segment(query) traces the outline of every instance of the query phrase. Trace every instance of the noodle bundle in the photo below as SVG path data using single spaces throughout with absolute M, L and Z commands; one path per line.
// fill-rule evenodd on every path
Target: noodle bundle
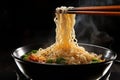
M 58 58 L 63 60 L 62 61 L 66 64 L 88 64 L 94 59 L 101 61 L 99 62 L 105 61 L 101 59 L 101 55 L 98 55 L 94 53 L 89 53 L 91 52 L 86 51 L 84 47 L 78 45 L 77 40 L 75 36 L 75 29 L 74 31 L 75 20 L 76 14 L 67 14 L 65 13 L 67 9 L 71 8 L 73 7 L 65 7 L 63 6 L 61 7 L 56 8 L 56 11 L 54 21 L 56 25 L 56 39 L 55 43 L 48 47 L 44 49 L 40 48 L 39 49 L 36 53 L 32 54 L 29 55 L 29 60 L 35 61 L 37 62 L 46 63 L 48 61 L 50 62 L 51 60 L 51 63 L 55 63 L 56 62 Z

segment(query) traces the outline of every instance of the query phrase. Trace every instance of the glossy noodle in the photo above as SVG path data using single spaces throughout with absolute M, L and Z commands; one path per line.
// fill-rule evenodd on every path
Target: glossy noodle
M 65 11 L 69 8 L 73 8 L 71 7 L 67 7 L 63 6 L 61 7 L 57 7 L 56 10 L 54 21 L 56 25 L 56 39 L 55 43 L 44 49 L 40 48 L 39 49 L 35 54 L 31 53 L 29 56 L 29 60 L 38 62 L 43 63 L 52 63 L 69 64 L 87 64 L 91 63 L 94 59 L 99 60 L 97 61 L 102 62 L 105 61 L 101 59 L 101 56 L 103 55 L 98 55 L 92 52 L 90 52 L 86 51 L 84 47 L 78 45 L 77 40 L 75 36 L 75 29 L 74 31 L 75 20 L 76 14 L 66 14 Z

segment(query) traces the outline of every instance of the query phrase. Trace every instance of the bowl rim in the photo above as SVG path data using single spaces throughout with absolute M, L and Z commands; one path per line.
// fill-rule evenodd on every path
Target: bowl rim
M 14 50 L 13 53 L 11 53 L 12 58 L 15 59 L 16 59 L 22 62 L 27 63 L 38 64 L 47 65 L 60 66 L 66 65 L 67 66 L 71 66 L 82 65 L 80 66 L 84 65 L 82 66 L 89 65 L 96 65 L 100 64 L 98 65 L 105 64 L 110 63 L 110 62 L 115 60 L 117 57 L 117 53 L 110 49 L 102 46 L 92 44 L 84 43 L 77 43 L 83 45 L 87 45 L 97 47 L 108 50 L 113 53 L 114 57 L 113 55 L 113 58 L 103 62 L 98 63 L 86 64 L 68 64 L 70 65 L 62 64 L 55 64 L 47 63 L 43 63 L 31 61 L 24 60 L 20 58 L 19 58 L 13 54 L 17 53 L 14 51 L 16 51 L 25 47 L 31 46 L 32 45 L 36 45 L 36 42 L 35 44 L 31 44 L 19 47 Z M 38 43 L 37 45 L 39 45 Z

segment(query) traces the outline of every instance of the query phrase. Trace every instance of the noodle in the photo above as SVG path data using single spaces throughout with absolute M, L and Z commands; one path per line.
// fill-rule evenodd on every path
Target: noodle
M 90 52 L 86 51 L 84 47 L 78 45 L 77 40 L 75 37 L 75 29 L 74 31 L 75 20 L 76 14 L 65 14 L 66 10 L 70 8 L 71 8 L 73 7 L 68 7 L 68 8 L 63 6 L 61 7 L 56 8 L 56 11 L 54 21 L 56 24 L 56 39 L 55 43 L 48 47 L 44 49 L 40 48 L 39 49 L 35 54 L 31 54 L 29 57 L 29 59 L 35 61 L 44 63 L 45 62 L 48 60 L 53 60 L 54 63 L 56 59 L 61 57 L 65 59 L 65 63 L 68 64 L 87 64 L 89 63 L 95 58 L 102 61 L 100 58 L 101 58 L 101 55 L 97 55 L 93 53 L 88 53 Z

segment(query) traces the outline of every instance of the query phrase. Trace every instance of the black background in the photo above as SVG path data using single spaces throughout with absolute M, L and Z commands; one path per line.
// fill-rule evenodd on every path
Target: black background
M 2 0 L 4 1 L 0 1 L 0 72 L 7 72 L 14 71 L 14 67 L 13 58 L 12 60 L 11 54 L 16 48 L 29 44 L 38 42 L 43 43 L 50 43 L 54 41 L 55 35 L 55 27 L 56 27 L 53 19 L 54 17 L 54 12 L 56 7 L 63 6 L 78 6 L 105 5 L 119 5 L 120 3 L 120 1 L 118 0 L 95 0 L 56 0 L 53 1 L 49 0 L 19 0 L 14 1 L 8 0 Z M 111 47 L 107 46 L 104 46 L 110 48 L 115 51 L 119 56 L 120 48 L 120 28 L 119 30 L 120 24 L 120 16 L 95 16 L 91 15 L 91 17 L 88 16 L 90 15 L 85 16 L 85 18 L 93 18 L 92 19 L 96 27 L 100 32 L 104 32 L 108 34 L 113 39 Z M 83 38 L 83 36 L 86 40 L 86 36 L 84 35 L 83 35 L 79 38 Z M 79 39 L 78 34 L 77 34 L 77 38 Z M 91 43 L 89 40 L 87 43 Z M 103 46 L 105 45 L 97 44 Z M 81 42 L 85 42 L 83 41 L 78 41 Z M 76 32 L 78 33 L 79 31 Z

